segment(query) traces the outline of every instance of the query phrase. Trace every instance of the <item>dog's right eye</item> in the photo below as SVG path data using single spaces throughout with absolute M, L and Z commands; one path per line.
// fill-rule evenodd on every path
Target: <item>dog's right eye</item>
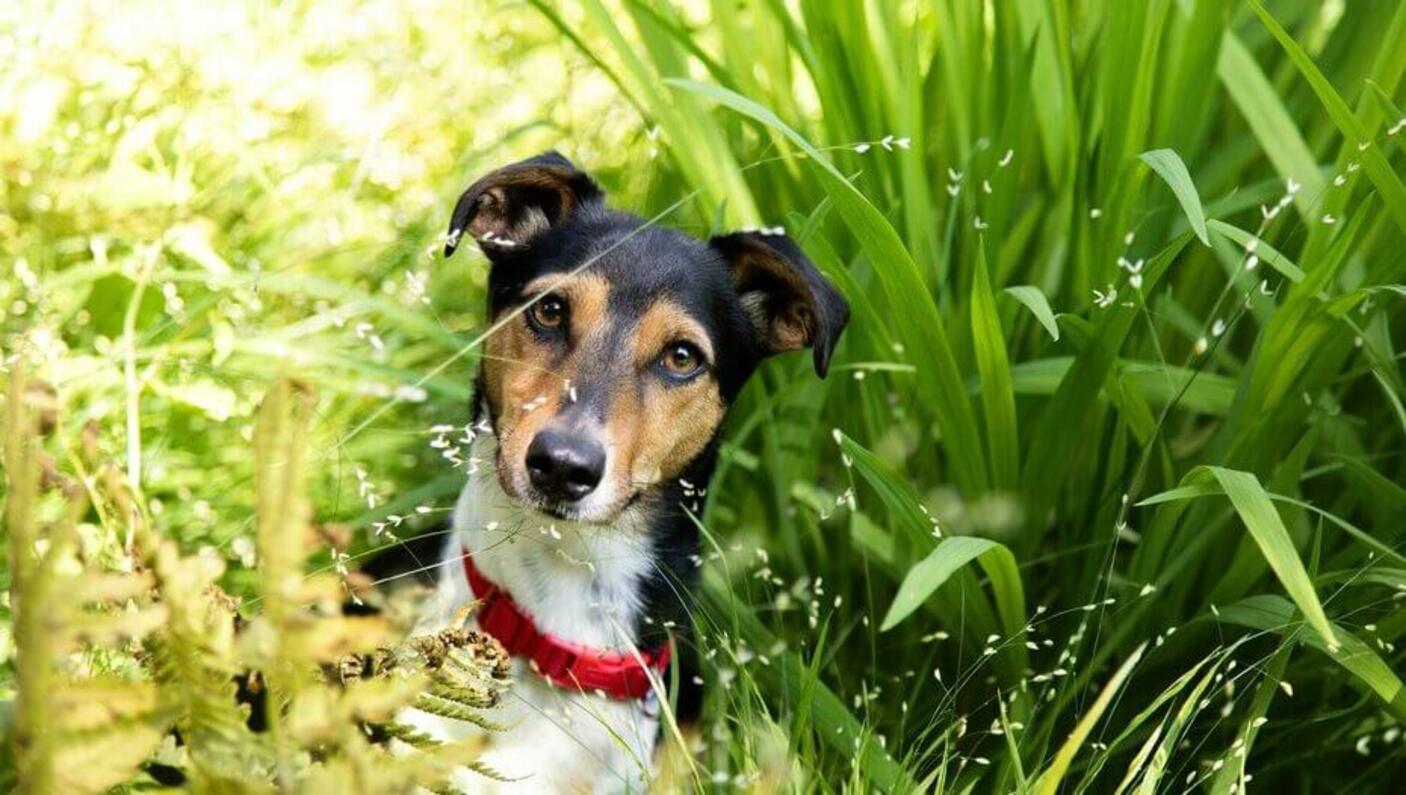
M 553 294 L 547 294 L 532 304 L 527 313 L 528 319 L 531 326 L 538 331 L 549 332 L 560 330 L 565 324 L 567 316 L 567 306 L 561 298 Z

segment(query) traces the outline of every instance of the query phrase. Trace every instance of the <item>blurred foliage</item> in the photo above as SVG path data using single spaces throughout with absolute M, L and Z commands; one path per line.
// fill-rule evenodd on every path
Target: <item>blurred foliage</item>
M 482 269 L 437 270 L 432 258 L 446 201 L 484 166 L 560 142 L 567 128 L 594 131 L 579 154 L 608 167 L 624 163 L 619 102 L 600 77 L 579 71 L 538 16 L 471 3 L 358 2 L 343 3 L 36 2 L 7 5 L 0 13 L 0 231 L 0 322 L 10 354 L 15 333 L 26 332 L 48 380 L 63 396 L 65 432 L 98 422 L 98 444 L 128 461 L 136 486 L 187 543 L 246 549 L 251 502 L 249 445 L 253 409 L 269 376 L 288 372 L 312 380 L 329 400 L 313 431 L 319 516 L 327 520 L 359 517 L 366 506 L 349 472 L 361 466 L 379 495 L 426 463 L 409 429 L 461 417 L 473 363 L 466 359 L 439 375 L 425 373 L 460 348 L 480 316 Z M 348 427 L 393 396 L 401 403 L 383 424 L 391 430 L 337 443 Z M 142 407 L 129 440 L 124 415 L 134 382 Z
M 225 566 L 216 555 L 182 556 L 174 542 L 155 533 L 119 470 L 87 454 L 88 489 L 46 460 L 23 361 L 13 364 L 5 413 L 6 526 L 10 533 L 10 596 L 18 647 L 14 722 L 7 732 L 9 759 L 0 777 L 21 792 L 62 795 L 105 792 L 126 782 L 180 784 L 196 793 L 343 792 L 404 792 L 441 785 L 462 766 L 494 778 L 497 774 L 475 762 L 486 737 L 444 744 L 397 724 L 396 711 L 410 707 L 495 729 L 479 712 L 496 705 L 506 681 L 508 657 L 497 641 L 459 627 L 389 646 L 390 623 L 383 617 L 342 616 L 343 587 L 335 575 L 304 577 L 302 563 L 316 535 L 307 532 L 309 508 L 303 489 L 307 421 L 315 400 L 309 391 L 284 381 L 272 386 L 260 409 L 255 448 L 259 573 L 259 615 L 247 622 L 236 616 L 237 603 L 215 585 Z M 97 572 L 84 564 L 75 523 L 89 508 L 89 496 L 128 520 L 137 556 L 135 572 Z M 393 756 L 388 746 L 370 742 L 378 733 L 412 742 L 422 753 Z M 141 676 L 90 663 L 104 650 L 148 674 Z M 46 507 L 61 514 L 48 521 Z

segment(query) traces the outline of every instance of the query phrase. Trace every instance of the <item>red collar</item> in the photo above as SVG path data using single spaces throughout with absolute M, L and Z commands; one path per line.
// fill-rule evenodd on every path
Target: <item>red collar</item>
M 670 663 L 672 645 L 667 643 L 657 652 L 623 653 L 596 650 L 569 642 L 539 631 L 531 618 L 513 600 L 510 595 L 482 574 L 473 564 L 470 553 L 466 551 L 461 558 L 472 594 L 483 602 L 475 617 L 481 630 L 501 642 L 510 655 L 528 659 L 534 671 L 557 686 L 589 691 L 600 691 L 615 699 L 628 700 L 643 698 L 653 690 L 647 669 L 662 673 Z

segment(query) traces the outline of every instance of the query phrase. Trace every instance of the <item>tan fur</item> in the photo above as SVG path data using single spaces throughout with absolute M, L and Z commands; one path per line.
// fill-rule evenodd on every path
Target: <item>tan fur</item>
M 689 342 L 697 346 L 707 359 L 713 360 L 714 354 L 707 335 L 699 325 L 681 306 L 667 299 L 661 299 L 651 306 L 640 320 L 635 333 L 634 357 L 638 367 L 645 367 L 655 361 L 669 343 L 679 341 Z
M 569 354 L 565 362 L 555 362 L 552 348 L 538 340 L 520 319 L 514 319 L 489 337 L 485 345 L 486 359 L 484 366 L 487 396 L 497 422 L 500 436 L 497 469 L 505 491 L 511 494 L 521 494 L 526 482 L 515 482 L 532 439 L 561 408 L 569 390 L 571 375 L 579 364 L 578 357 Z M 574 353 L 581 350 L 580 342 L 597 332 L 605 320 L 609 286 L 604 278 L 596 274 L 578 274 L 570 276 L 539 279 L 528 285 L 526 291 L 530 294 L 549 291 L 561 296 L 567 301 Z
M 638 488 L 677 476 L 689 462 L 701 452 L 721 421 L 724 409 L 716 380 L 706 374 L 683 384 L 669 385 L 655 378 L 645 378 L 643 390 L 618 390 L 611 404 L 607 426 L 608 433 L 632 484 Z M 677 305 L 662 299 L 648 310 L 636 329 L 633 354 L 637 369 L 645 370 L 651 367 L 672 341 L 691 341 L 710 362 L 713 354 L 703 329 Z
M 812 313 L 808 307 L 801 305 L 788 307 L 785 311 L 777 313 L 770 326 L 770 341 L 772 349 L 779 352 L 802 349 L 810 343 L 811 330 L 815 325 Z
M 544 348 L 521 323 L 511 323 L 489 337 L 485 345 L 486 359 L 484 364 L 485 386 L 490 407 L 496 417 L 499 436 L 497 471 L 504 491 L 519 495 L 521 486 L 513 477 L 518 468 L 508 463 L 524 461 L 527 446 L 533 437 L 558 409 L 563 388 L 562 378 L 553 373 Z

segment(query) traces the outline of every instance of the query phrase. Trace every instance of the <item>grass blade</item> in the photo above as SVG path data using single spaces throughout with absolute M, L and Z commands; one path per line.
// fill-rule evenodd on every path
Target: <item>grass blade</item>
M 1206 467 L 1221 486 L 1283 586 L 1314 628 L 1327 642 L 1331 649 L 1335 644 L 1333 631 L 1296 549 L 1277 511 L 1257 478 L 1251 473 L 1217 467 Z
M 1038 778 L 1033 788 L 1035 795 L 1056 795 L 1060 783 L 1082 745 L 1142 656 L 1146 647 L 1144 643 L 1137 647 L 1110 679 L 1086 714 L 1081 718 L 1065 741 L 1048 767 Z
M 999 628 L 1009 639 L 1021 633 L 1026 621 L 1023 584 L 1013 554 L 1001 544 L 990 542 L 994 546 L 976 550 L 974 554 L 989 580 L 997 614 L 994 618 L 985 599 L 968 599 L 965 603 L 950 605 L 939 604 L 939 614 L 948 619 L 955 618 L 977 643 Z M 842 449 L 862 476 L 877 493 L 906 531 L 901 541 L 911 549 L 930 543 L 930 532 L 933 522 L 907 480 L 896 473 L 875 455 L 841 433 L 838 439 Z M 1006 647 L 1002 659 L 1009 659 L 1013 671 L 1023 670 L 1027 657 L 1025 645 L 1017 643 Z M 932 576 L 936 583 L 914 604 L 919 604 L 951 578 L 970 557 L 938 576 Z M 935 559 L 954 559 L 976 547 L 964 543 Z M 966 579 L 959 576 L 962 593 L 979 594 L 974 578 Z M 898 560 L 896 555 L 894 561 L 900 568 L 907 565 L 907 560 Z M 957 537 L 977 542 L 985 540 L 971 537 Z M 931 561 L 936 552 L 934 548 L 926 558 Z M 939 542 L 939 548 L 956 539 Z M 910 571 L 905 577 L 905 584 L 912 575 Z
M 881 624 L 881 631 L 888 631 L 909 616 L 956 571 L 976 559 L 989 554 L 1001 559 L 997 565 L 1006 566 L 1010 571 L 1015 572 L 1014 557 L 1007 548 L 997 542 L 977 537 L 960 536 L 945 539 L 925 558 L 910 570 L 903 580 L 895 597 Z
M 1355 679 L 1381 699 L 1386 709 L 1399 721 L 1406 721 L 1406 691 L 1401 680 L 1381 658 L 1364 642 L 1348 631 L 1335 626 L 1331 641 L 1311 627 L 1297 638 L 1302 642 L 1324 653 L 1337 664 L 1352 674 Z M 1219 621 L 1263 631 L 1288 633 L 1296 627 L 1294 605 L 1277 595 L 1256 595 L 1219 609 Z
M 1211 685 L 1218 670 L 1218 666 L 1211 666 L 1200 679 L 1197 684 L 1181 703 L 1175 713 L 1168 716 L 1163 725 L 1164 732 L 1160 743 L 1152 754 L 1137 790 L 1138 795 L 1154 795 L 1171 759 L 1173 753 L 1185 730 L 1201 708 L 1200 703 L 1206 689 Z M 1129 777 L 1135 775 L 1135 771 L 1129 770 Z
M 1337 127 L 1351 145 L 1359 147 L 1359 155 L 1363 167 L 1382 199 L 1390 215 L 1401 230 L 1406 231 L 1406 189 L 1386 158 L 1372 140 L 1370 135 L 1310 57 L 1294 39 L 1263 6 L 1260 0 L 1250 0 L 1251 7 L 1310 85 Z
M 1031 522 L 1043 523 L 1068 468 L 1072 451 L 1086 433 L 1085 426 L 1097 402 L 1097 397 L 1137 316 L 1136 309 L 1128 307 L 1111 307 L 1100 319 L 1090 345 L 1075 359 L 1046 408 L 1045 413 L 1035 431 L 1022 469 L 1023 487 L 1027 495 L 1027 513 Z M 1152 290 L 1191 238 L 1189 232 L 1174 239 L 1145 266 L 1145 290 Z M 1033 532 L 1030 539 L 1032 545 L 1039 541 L 1039 532 Z
M 1059 185 L 1072 178 L 1072 157 L 1076 146 L 1077 124 L 1074 105 L 1075 99 L 1064 42 L 1068 42 L 1067 31 L 1060 29 L 1057 18 L 1059 11 L 1058 5 L 1032 0 L 1014 0 L 1014 9 L 1022 44 L 1034 43 L 1034 63 L 1030 81 L 1036 88 L 1031 93 L 1040 134 L 1040 141 L 1052 183 Z
M 1138 158 L 1163 179 L 1172 190 L 1197 236 L 1204 245 L 1210 245 L 1204 212 L 1198 191 L 1181 157 L 1172 149 L 1160 149 L 1142 153 Z
M 1010 364 L 1005 339 L 991 286 L 984 246 L 978 243 L 978 259 L 973 280 L 971 318 L 973 346 L 981 384 L 982 401 L 984 405 L 988 448 L 993 486 L 1003 489 L 1015 488 L 1019 475 L 1018 450 L 1018 427 Z
M 1406 557 L 1360 528 L 1336 515 L 1312 504 L 1288 496 L 1275 493 L 1267 493 L 1269 499 L 1315 513 L 1342 530 L 1377 554 L 1400 563 L 1406 563 Z M 1216 484 L 1191 482 L 1187 484 L 1147 497 L 1136 504 L 1140 507 L 1223 494 L 1224 490 Z M 1203 468 L 1190 472 L 1186 480 L 1194 480 L 1195 476 L 1207 470 Z
M 726 89 L 685 79 L 669 79 L 664 82 L 683 91 L 702 95 L 778 131 L 805 153 L 818 172 L 834 206 L 872 262 L 881 267 L 879 278 L 910 349 L 925 351 L 930 365 L 919 369 L 919 379 L 930 387 L 923 391 L 932 397 L 955 479 L 965 493 L 978 494 L 987 488 L 985 458 L 975 427 L 975 418 L 962 386 L 963 381 L 936 306 L 919 269 L 889 221 L 812 144 L 763 105 Z
M 907 791 L 915 788 L 911 775 L 870 736 L 863 731 L 863 726 L 828 687 L 817 681 L 810 685 L 806 694 L 811 722 L 818 736 L 840 753 L 854 756 L 869 778 L 888 791 Z M 702 592 L 707 609 L 725 626 L 732 626 L 743 640 L 753 648 L 768 649 L 776 645 L 776 639 L 763 625 L 750 608 L 737 601 L 735 591 L 719 576 L 716 569 L 711 569 L 704 578 Z M 787 683 L 805 682 L 807 666 L 794 652 L 786 651 L 775 656 L 772 665 L 758 667 L 758 675 L 765 679 L 770 693 L 788 693 Z
M 1004 292 L 1010 295 L 1032 312 L 1054 341 L 1060 341 L 1060 331 L 1054 314 L 1045 293 L 1037 287 L 1029 285 L 1018 285 L 1005 288 Z
M 1215 219 L 1207 222 L 1210 229 L 1243 247 L 1254 246 L 1259 260 L 1298 284 L 1304 280 L 1306 274 L 1292 260 L 1261 239 L 1231 224 Z
M 1227 32 L 1223 40 L 1217 69 L 1220 80 L 1276 170 L 1285 180 L 1293 179 L 1304 187 L 1294 196 L 1296 208 L 1304 219 L 1308 219 L 1312 210 L 1313 198 L 1320 195 L 1325 184 L 1316 160 L 1273 86 L 1250 52 L 1234 33 Z
M 1210 788 L 1213 795 L 1230 795 L 1235 791 L 1243 791 L 1246 774 L 1246 764 L 1270 704 L 1278 693 L 1293 649 L 1293 644 L 1284 643 L 1265 667 L 1265 675 L 1258 685 L 1250 707 L 1236 735 L 1243 745 L 1232 755 L 1232 761 L 1219 770 Z

